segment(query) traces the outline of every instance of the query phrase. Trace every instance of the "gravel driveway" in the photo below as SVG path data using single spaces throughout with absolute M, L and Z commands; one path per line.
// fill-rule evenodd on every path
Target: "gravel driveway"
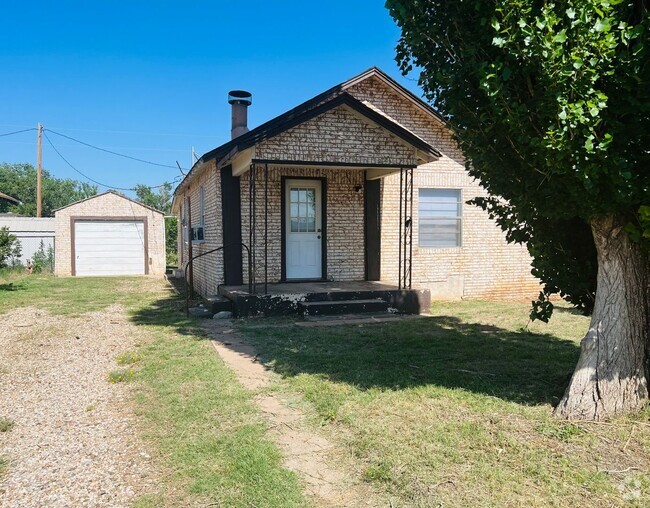
M 13 430 L 0 434 L 0 452 L 9 462 L 0 486 L 0 507 L 115 507 L 130 506 L 135 498 L 143 494 L 155 491 L 155 472 L 145 448 L 137 436 L 129 405 L 129 384 L 112 384 L 107 381 L 108 372 L 116 368 L 115 357 L 133 348 L 138 339 L 138 329 L 126 320 L 122 308 L 115 306 L 102 311 L 85 314 L 79 317 L 53 316 L 45 311 L 33 308 L 21 308 L 0 316 L 0 416 L 14 420 Z

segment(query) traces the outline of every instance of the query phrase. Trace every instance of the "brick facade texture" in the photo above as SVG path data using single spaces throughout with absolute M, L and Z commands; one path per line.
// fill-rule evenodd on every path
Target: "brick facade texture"
M 220 175 L 214 160 L 206 163 L 191 182 L 178 197 L 182 197 L 179 225 L 181 224 L 186 205 L 186 197 L 190 198 L 192 224 L 197 227 L 200 223 L 200 188 L 204 188 L 205 204 L 204 242 L 192 242 L 192 256 L 223 246 L 223 239 L 221 185 Z M 217 285 L 223 283 L 223 253 L 219 251 L 199 258 L 193 262 L 194 278 L 194 288 L 200 295 L 207 296 L 217 294 Z M 179 267 L 184 268 L 189 259 L 189 249 L 188 238 L 192 238 L 187 224 L 183 227 L 179 227 Z
M 375 78 L 370 78 L 348 89 L 348 93 L 363 101 L 368 101 L 438 149 L 443 155 L 438 161 L 419 166 L 414 172 L 413 235 L 413 284 L 430 289 L 434 298 L 483 298 L 516 299 L 534 297 L 539 291 L 539 281 L 530 274 L 530 258 L 524 246 L 508 244 L 503 233 L 483 210 L 465 202 L 477 196 L 488 195 L 478 181 L 469 177 L 465 168 L 465 161 L 449 130 L 445 126 L 387 87 Z M 461 248 L 422 248 L 418 246 L 418 192 L 420 188 L 460 189 L 463 203 L 462 210 L 462 235 Z M 398 280 L 399 175 L 389 175 L 382 182 L 381 227 L 381 278 L 388 282 Z
M 255 157 L 259 159 L 336 162 L 345 163 L 374 164 L 397 164 L 412 165 L 416 163 L 414 149 L 399 141 L 385 130 L 360 118 L 356 113 L 344 106 L 340 106 L 260 143 L 255 149 Z
M 424 248 L 418 246 L 418 188 L 459 189 L 464 203 L 473 197 L 487 195 L 479 182 L 469 177 L 465 169 L 463 156 L 446 127 L 375 78 L 369 78 L 349 88 L 347 92 L 377 108 L 437 148 L 444 155 L 438 160 L 414 169 L 413 286 L 430 289 L 435 298 L 527 298 L 535 296 L 539 290 L 539 283 L 530 273 L 530 257 L 524 247 L 506 244 L 504 235 L 485 212 L 474 206 L 462 204 L 462 242 L 459 248 Z M 346 168 L 285 166 L 269 166 L 268 213 L 268 278 L 271 283 L 281 278 L 281 185 L 282 177 L 325 178 L 327 191 L 327 279 L 332 280 L 364 280 L 365 274 L 363 170 Z M 345 107 L 339 107 L 260 143 L 255 148 L 255 158 L 285 161 L 315 161 L 415 165 L 415 151 L 385 131 L 363 119 Z M 220 176 L 214 161 L 210 161 L 177 194 L 183 205 L 187 196 L 192 200 L 192 223 L 198 223 L 200 186 L 205 188 L 206 210 L 205 243 L 192 245 L 194 254 L 222 245 L 222 225 Z M 396 285 L 398 276 L 399 173 L 383 178 L 381 190 L 381 280 Z M 204 296 L 217 293 L 217 285 L 223 283 L 223 258 L 220 252 L 197 260 L 194 275 L 195 288 Z M 264 173 L 262 164 L 258 164 L 256 177 L 257 199 L 256 239 L 257 251 L 255 270 L 257 282 L 264 280 Z M 243 243 L 249 244 L 249 173 L 241 175 L 240 189 Z M 187 262 L 187 242 L 179 241 L 179 258 Z M 248 268 L 244 254 L 243 271 L 246 282 Z
M 269 169 L 268 214 L 268 277 L 270 282 L 278 282 L 281 277 L 281 223 L 283 216 L 281 208 L 282 177 L 293 178 L 325 178 L 327 202 L 326 211 L 327 272 L 326 277 L 330 280 L 345 280 L 354 281 L 363 280 L 365 275 L 364 222 L 364 199 L 363 192 L 356 192 L 356 187 L 364 185 L 364 171 L 356 169 L 312 168 L 281 167 Z M 256 180 L 256 236 L 257 254 L 254 266 L 257 281 L 264 281 L 264 176 L 263 165 L 257 165 Z M 249 221 L 250 213 L 250 172 L 241 176 L 242 230 L 242 241 L 249 245 L 250 231 Z M 248 266 L 244 261 L 244 280 L 248 280 Z
M 166 268 L 164 215 L 160 213 L 113 193 L 105 193 L 59 210 L 55 212 L 55 274 L 61 276 L 70 276 L 72 264 L 71 253 L 71 217 L 147 217 L 148 254 L 149 258 L 149 275 L 164 275 Z

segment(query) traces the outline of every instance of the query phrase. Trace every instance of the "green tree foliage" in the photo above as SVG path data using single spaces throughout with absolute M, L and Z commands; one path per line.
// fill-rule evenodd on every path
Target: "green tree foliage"
M 172 183 L 166 182 L 155 190 L 143 184 L 139 184 L 135 186 L 135 190 L 138 201 L 139 201 L 146 205 L 161 211 L 166 214 L 170 214 L 173 194 L 172 193 Z
M 592 307 L 596 284 L 596 258 L 588 226 L 595 217 L 614 215 L 634 225 L 643 224 L 642 212 L 650 197 L 650 104 L 647 0 L 568 0 L 553 3 L 540 0 L 468 1 L 426 0 L 387 0 L 387 6 L 403 32 L 397 48 L 397 59 L 404 74 L 419 66 L 421 70 L 419 82 L 427 98 L 448 120 L 468 161 L 468 170 L 494 197 L 474 201 L 489 212 L 507 233 L 510 241 L 525 242 L 534 259 L 534 272 L 545 284 L 545 291 L 532 315 L 548 319 L 552 307 L 545 297 L 558 291 L 587 313 Z
M 165 219 L 166 249 L 166 253 L 167 265 L 177 267 L 178 265 L 178 253 L 177 249 L 178 243 L 178 218 L 171 216 Z
M 168 215 L 171 213 L 171 207 L 173 194 L 172 191 L 172 183 L 166 182 L 155 190 L 143 184 L 136 185 L 135 190 L 138 201 L 146 205 L 161 211 Z M 168 216 L 165 220 L 166 242 L 166 254 L 168 266 L 176 266 L 178 261 L 177 256 L 177 235 L 178 231 L 177 218 Z
M 30 164 L 16 164 L 0 163 L 0 190 L 5 193 L 21 201 L 21 205 L 14 205 L 0 200 L 0 212 L 13 212 L 21 215 L 30 216 L 36 216 L 36 189 L 37 173 L 35 168 Z M 43 170 L 42 177 L 42 213 L 44 217 L 53 216 L 53 210 L 60 208 L 74 202 L 97 194 L 97 186 L 70 179 L 61 179 L 51 176 L 48 171 Z
M 12 266 L 16 264 L 21 254 L 21 246 L 19 241 L 16 236 L 10 233 L 8 227 L 0 227 L 0 268 L 4 268 L 8 266 Z

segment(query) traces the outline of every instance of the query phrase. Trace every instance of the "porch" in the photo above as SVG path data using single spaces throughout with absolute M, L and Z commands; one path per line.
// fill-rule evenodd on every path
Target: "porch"
M 281 283 L 382 281 L 398 289 L 410 289 L 412 284 L 413 198 L 413 167 L 384 167 L 379 175 L 374 168 L 356 164 L 348 168 L 304 161 L 297 163 L 254 162 L 237 176 L 241 198 L 238 217 L 233 217 L 224 209 L 224 223 L 235 224 L 238 229 L 232 237 L 224 238 L 224 243 L 235 243 L 233 247 L 224 249 L 225 269 L 224 284 L 230 286 L 252 284 L 251 293 L 268 293 L 268 285 Z M 398 176 L 400 184 L 400 192 L 383 197 L 382 180 L 389 175 Z M 237 245 L 240 240 L 246 246 L 243 250 Z M 382 269 L 382 255 L 385 263 Z
M 306 316 L 359 313 L 384 313 L 388 312 L 410 314 L 416 314 L 427 312 L 430 306 L 430 294 L 428 290 L 420 289 L 406 289 L 380 281 L 340 281 L 338 282 L 301 282 L 269 283 L 254 290 L 247 285 L 220 286 L 219 295 L 206 299 L 211 311 L 231 310 L 235 317 L 264 316 L 276 316 L 296 314 Z

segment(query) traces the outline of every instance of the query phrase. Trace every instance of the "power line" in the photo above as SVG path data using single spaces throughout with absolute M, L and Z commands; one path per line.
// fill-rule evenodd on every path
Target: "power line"
M 0 138 L 1 137 L 22 133 L 36 130 L 38 129 L 33 127 L 27 129 L 0 134 Z
M 88 147 L 114 155 L 136 161 L 155 166 L 176 169 L 176 166 L 158 163 L 146 160 L 123 154 L 107 149 L 96 146 L 66 135 L 49 129 L 45 129 L 52 133 Z
M 103 133 L 118 134 L 130 134 L 143 135 L 160 136 L 177 137 L 200 138 L 209 138 L 214 141 L 224 140 L 225 141 L 230 139 L 229 137 L 213 134 L 173 133 L 143 131 L 113 130 L 92 129 L 57 127 L 57 130 L 81 132 Z M 0 123 L 0 127 L 23 127 L 27 128 L 27 126 L 22 124 L 8 124 Z
M 186 148 L 160 148 L 138 147 L 130 147 L 110 147 L 110 149 L 119 149 L 139 151 L 166 152 L 178 153 L 186 151 Z M 36 146 L 36 141 L 0 141 L 0 143 L 5 144 L 13 144 L 32 145 Z M 73 144 L 59 144 L 58 147 L 65 147 L 67 148 L 76 147 L 79 145 Z
M 44 129 L 43 134 L 47 140 L 50 145 L 60 158 L 72 169 L 83 177 L 91 182 L 103 187 L 116 190 L 129 191 L 135 191 L 135 188 L 124 188 L 106 184 L 98 181 L 90 177 L 78 169 L 68 161 L 54 145 Z M 153 186 L 145 186 L 151 189 L 155 189 L 164 187 L 165 183 L 159 185 Z M 176 177 L 171 183 L 175 183 L 180 177 Z
M 148 135 L 155 136 L 178 137 L 199 138 L 222 139 L 226 140 L 231 138 L 220 136 L 205 134 L 170 133 L 139 131 L 117 130 L 84 129 L 78 128 L 65 128 L 57 127 L 58 130 L 81 132 L 106 133 L 113 134 L 125 134 Z

